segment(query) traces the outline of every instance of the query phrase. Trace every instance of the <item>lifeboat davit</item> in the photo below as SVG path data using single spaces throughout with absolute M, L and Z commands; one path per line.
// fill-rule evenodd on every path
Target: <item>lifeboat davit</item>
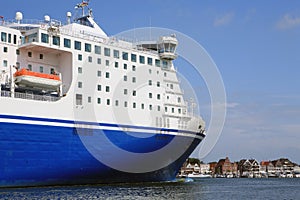
M 15 73 L 14 75 L 16 84 L 21 87 L 29 87 L 38 88 L 46 90 L 56 90 L 62 83 L 59 76 L 58 75 L 41 73 L 30 71 L 23 68 Z

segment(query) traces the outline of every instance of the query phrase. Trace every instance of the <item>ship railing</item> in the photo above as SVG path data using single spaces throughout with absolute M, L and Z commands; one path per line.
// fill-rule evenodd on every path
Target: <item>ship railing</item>
M 61 21 L 55 20 L 56 19 L 51 19 L 50 22 L 46 22 L 45 20 L 29 19 L 24 19 L 19 21 L 14 19 L 10 19 L 2 22 L 2 25 L 5 26 L 12 26 L 17 29 L 19 24 L 19 28 L 22 30 L 27 27 L 28 28 L 30 28 L 30 26 L 23 26 L 26 25 L 38 25 L 47 24 L 56 26 L 60 26 L 62 25 Z
M 47 95 L 39 95 L 35 94 L 27 93 L 14 92 L 14 98 L 24 99 L 28 100 L 45 101 L 54 102 L 59 100 L 61 98 L 59 97 Z M 1 97 L 12 97 L 12 95 L 10 91 L 1 91 Z

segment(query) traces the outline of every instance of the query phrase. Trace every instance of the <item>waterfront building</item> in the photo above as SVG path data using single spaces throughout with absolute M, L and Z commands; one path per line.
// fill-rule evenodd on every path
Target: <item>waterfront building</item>
M 210 174 L 211 173 L 210 168 L 210 164 L 200 164 L 200 173 L 203 174 Z
M 254 159 L 243 159 L 239 161 L 238 166 L 239 173 L 241 177 L 258 177 L 260 176 L 259 171 L 260 171 L 260 167 L 259 162 Z
M 224 158 L 226 159 L 220 159 L 216 166 L 215 167 L 215 174 L 227 176 L 228 175 L 237 175 L 237 164 L 235 163 L 231 163 L 228 157 Z

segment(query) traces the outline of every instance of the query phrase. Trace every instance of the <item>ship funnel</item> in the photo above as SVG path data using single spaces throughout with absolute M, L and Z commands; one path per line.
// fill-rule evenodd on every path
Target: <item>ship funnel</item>
M 20 12 L 16 12 L 16 14 L 15 19 L 16 19 L 19 24 L 20 22 L 23 18 L 23 14 Z

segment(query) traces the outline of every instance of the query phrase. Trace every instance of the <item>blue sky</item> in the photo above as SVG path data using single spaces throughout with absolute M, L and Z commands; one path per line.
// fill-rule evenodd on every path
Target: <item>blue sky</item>
M 242 158 L 255 158 L 260 161 L 282 157 L 287 157 L 296 162 L 300 163 L 300 31 L 300 1 L 293 0 L 287 1 L 270 0 L 238 1 L 230 0 L 226 1 L 170 0 L 163 1 L 159 0 L 99 1 L 94 0 L 90 2 L 93 8 L 95 19 L 110 36 L 129 29 L 149 26 L 151 20 L 151 26 L 173 29 L 192 37 L 206 49 L 218 67 L 222 76 L 226 90 L 227 98 L 227 114 L 225 126 L 220 138 L 214 149 L 204 160 L 208 162 L 227 156 L 232 160 L 238 160 Z M 25 19 L 42 19 L 46 13 L 53 18 L 65 21 L 65 13 L 73 10 L 77 0 L 60 1 L 56 0 L 49 1 L 31 0 L 23 1 L 11 0 L 5 2 L 0 9 L 0 14 L 7 19 L 13 19 L 16 11 L 22 11 Z M 195 87 L 203 87 L 200 83 L 194 82 Z M 209 103 L 203 99 L 203 104 Z M 197 152 L 192 155 L 197 156 Z

